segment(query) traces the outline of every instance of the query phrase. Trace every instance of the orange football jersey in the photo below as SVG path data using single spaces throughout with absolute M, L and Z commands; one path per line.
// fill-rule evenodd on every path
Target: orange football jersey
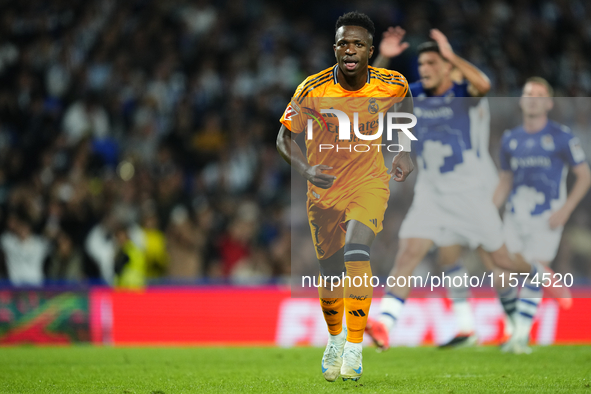
M 342 88 L 337 79 L 338 64 L 308 78 L 296 88 L 295 94 L 280 120 L 291 132 L 298 134 L 305 131 L 307 158 L 309 165 L 323 164 L 334 168 L 324 172 L 338 177 L 330 189 L 321 189 L 308 182 L 308 197 L 314 200 L 316 204 L 331 206 L 345 196 L 357 189 L 368 179 L 377 178 L 381 179 L 387 184 L 390 178 L 385 165 L 382 152 L 389 145 L 380 138 L 373 140 L 365 140 L 358 138 L 354 132 L 354 127 L 365 136 L 375 135 L 378 131 L 380 116 L 383 116 L 382 127 L 382 136 L 386 135 L 386 112 L 407 95 L 408 83 L 400 73 L 380 68 L 368 67 L 367 83 L 358 91 L 349 91 Z M 321 110 L 338 109 L 348 115 L 350 122 L 350 139 L 340 139 L 338 116 L 328 113 L 321 114 Z M 312 137 L 307 129 L 308 119 L 312 119 Z M 357 123 L 353 114 L 357 112 Z

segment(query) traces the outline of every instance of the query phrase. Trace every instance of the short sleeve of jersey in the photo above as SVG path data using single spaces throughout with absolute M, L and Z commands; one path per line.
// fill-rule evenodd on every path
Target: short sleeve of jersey
M 409 88 L 409 84 L 405 77 L 399 72 L 382 68 L 369 67 L 369 72 L 371 83 L 381 87 L 379 89 L 386 89 L 388 97 L 394 97 L 403 98 L 407 95 Z
M 414 82 L 409 84 L 409 89 L 411 92 L 413 97 L 417 97 L 421 94 L 424 93 L 424 89 L 422 88 L 422 84 L 419 82 Z
M 280 119 L 280 122 L 293 133 L 299 134 L 303 131 L 303 127 L 298 127 L 297 122 L 304 117 L 301 116 L 301 105 L 294 99 L 300 94 L 310 77 L 309 77 L 301 83 L 297 88 L 292 99 L 286 108 Z
M 570 132 L 570 130 L 566 126 L 562 126 L 563 136 L 563 140 L 561 148 L 561 154 L 564 161 L 573 167 L 586 161 L 586 156 L 581 144 L 580 140 Z
M 409 90 L 409 84 L 405 77 L 400 73 L 395 71 L 387 70 L 390 73 L 386 75 L 389 78 L 388 81 L 395 83 L 392 87 L 393 91 L 392 97 L 406 97 Z
M 503 171 L 510 171 L 511 169 L 510 160 L 511 162 L 510 146 L 511 132 L 510 130 L 506 130 L 502 138 L 501 144 L 500 155 L 500 166 Z

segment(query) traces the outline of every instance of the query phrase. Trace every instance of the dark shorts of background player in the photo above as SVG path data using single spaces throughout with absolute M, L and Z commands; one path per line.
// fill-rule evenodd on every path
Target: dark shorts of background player
M 351 220 L 359 221 L 374 231 L 375 235 L 383 229 L 382 223 L 388 203 L 390 192 L 387 184 L 377 178 L 362 184 L 337 202 L 334 206 L 324 207 L 308 198 L 307 205 L 308 218 L 318 260 L 327 259 L 344 247 L 345 243 L 346 227 L 347 222 Z

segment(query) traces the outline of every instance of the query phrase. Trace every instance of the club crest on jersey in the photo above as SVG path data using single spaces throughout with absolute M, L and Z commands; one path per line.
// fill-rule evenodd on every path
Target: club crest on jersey
M 550 135 L 546 135 L 542 137 L 541 141 L 541 145 L 545 150 L 550 151 L 554 151 L 555 149 L 555 145 L 553 139 L 554 138 Z
M 378 113 L 379 109 L 379 105 L 377 103 L 375 98 L 372 98 L 369 100 L 368 111 L 370 114 L 374 114 Z

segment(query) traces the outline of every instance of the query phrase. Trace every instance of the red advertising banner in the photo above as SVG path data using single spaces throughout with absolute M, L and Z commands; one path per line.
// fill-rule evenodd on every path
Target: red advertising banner
M 251 289 L 239 289 L 231 287 L 221 288 L 149 289 L 144 292 L 128 292 L 105 289 L 96 290 L 91 293 L 91 308 L 93 312 L 92 337 L 94 343 L 135 344 L 206 344 L 210 345 L 223 344 L 273 344 L 276 330 L 278 312 L 283 301 L 290 296 L 289 290 L 279 290 L 275 288 Z
M 117 345 L 278 345 L 282 346 L 311 345 L 324 346 L 327 338 L 326 326 L 317 300 L 291 298 L 289 290 L 276 288 L 171 288 L 149 289 L 143 292 L 123 292 L 106 289 L 92 290 L 90 297 L 92 341 L 96 343 L 111 343 Z M 435 298 L 409 299 L 396 327 L 391 336 L 391 344 L 396 346 L 412 346 L 445 342 L 456 333 L 456 323 L 450 304 L 446 299 Z M 577 298 L 569 311 L 560 310 L 555 300 L 544 300 L 536 317 L 532 334 L 532 342 L 539 344 L 591 343 L 591 298 Z M 471 302 L 476 324 L 476 330 L 480 343 L 493 343 L 503 337 L 503 313 L 497 298 L 474 298 Z M 375 317 L 379 315 L 377 302 L 369 314 Z M 589 291 L 577 291 L 578 297 L 590 297 Z

